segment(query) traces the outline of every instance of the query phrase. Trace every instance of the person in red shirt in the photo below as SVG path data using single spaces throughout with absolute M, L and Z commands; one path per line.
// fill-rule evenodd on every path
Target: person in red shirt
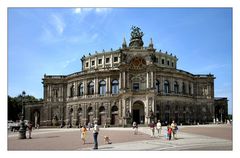
M 169 124 L 167 127 L 168 137 L 168 139 L 171 140 L 172 130 L 171 126 Z

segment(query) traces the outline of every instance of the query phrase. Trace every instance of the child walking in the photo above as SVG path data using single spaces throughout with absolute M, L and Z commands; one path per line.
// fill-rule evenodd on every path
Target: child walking
M 85 144 L 86 138 L 86 134 L 87 130 L 85 126 L 84 125 L 81 129 L 81 138 L 83 142 L 83 144 Z

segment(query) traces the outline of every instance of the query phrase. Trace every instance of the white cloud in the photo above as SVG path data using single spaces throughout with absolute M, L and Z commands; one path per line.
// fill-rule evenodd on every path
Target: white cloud
M 97 14 L 106 14 L 110 12 L 112 10 L 109 8 L 75 8 L 74 10 L 73 8 L 73 13 L 76 14 L 87 14 L 93 12 L 95 12 Z
M 59 16 L 55 14 L 52 14 L 51 17 L 52 21 L 51 22 L 53 26 L 53 28 L 54 26 L 56 30 L 59 35 L 61 35 L 64 31 L 66 25 L 65 24 L 62 18 Z
M 82 10 L 82 8 L 75 8 L 74 10 L 73 8 L 73 13 L 77 14 L 81 14 Z
M 65 68 L 71 63 L 77 60 L 77 58 L 73 58 L 71 59 L 66 61 L 65 60 L 63 64 L 63 68 Z
M 47 43 L 55 43 L 64 40 L 63 34 L 65 29 L 66 25 L 63 18 L 59 15 L 55 14 L 51 14 L 49 17 L 49 21 L 42 26 L 42 35 L 40 37 L 41 40 Z
M 112 10 L 109 8 L 97 8 L 96 7 L 95 12 L 101 14 L 102 13 L 106 14 L 110 12 Z
M 73 8 L 73 13 L 76 14 L 85 14 L 90 12 L 94 10 L 94 8 L 75 8 L 74 10 Z

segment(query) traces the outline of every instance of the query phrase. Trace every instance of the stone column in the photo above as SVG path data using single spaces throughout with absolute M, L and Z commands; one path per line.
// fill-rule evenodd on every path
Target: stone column
M 113 57 L 111 53 L 110 59 L 111 59 L 110 63 L 110 67 L 114 66 L 113 65 Z
M 97 61 L 97 57 L 95 57 L 95 70 L 97 67 L 97 63 L 98 65 Z
M 76 127 L 77 117 L 77 105 L 74 105 L 73 108 L 73 119 L 72 124 L 73 122 L 73 127 Z
M 151 71 L 151 88 L 153 88 L 153 71 Z
M 126 86 L 126 79 L 125 70 L 123 73 L 123 87 L 125 90 Z
M 83 89 L 83 93 L 86 98 L 87 92 L 87 81 L 85 79 L 83 82 L 83 87 L 84 85 Z
M 109 102 L 106 109 L 107 111 L 107 123 L 106 121 L 107 125 L 110 125 L 111 117 L 111 102 Z
M 149 113 L 149 107 L 148 102 L 149 102 L 147 98 L 146 100 L 145 109 L 144 107 L 145 111 L 145 123 L 147 126 L 150 122 Z
M 51 101 L 52 95 L 51 93 L 52 89 L 50 84 L 49 86 L 49 92 L 48 90 L 49 94 L 49 101 Z
M 149 87 L 149 75 L 147 71 L 146 76 L 146 89 L 150 88 Z
M 99 103 L 95 103 L 95 109 L 96 107 L 95 115 L 96 113 L 95 117 L 95 120 L 98 121 L 99 119 Z
M 122 89 L 121 84 L 122 80 L 122 76 L 120 71 L 119 76 L 119 90 Z
M 98 77 L 96 78 L 95 79 L 95 85 L 94 83 L 95 89 L 95 94 L 98 95 L 99 93 L 99 87 L 98 89 L 99 85 L 99 81 Z
M 130 87 L 129 80 L 130 82 L 129 77 L 129 72 L 127 72 L 126 87 L 126 88 L 130 88 Z

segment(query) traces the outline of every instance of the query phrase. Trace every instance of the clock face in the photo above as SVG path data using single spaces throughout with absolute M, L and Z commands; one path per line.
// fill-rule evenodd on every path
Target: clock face
M 133 69 L 139 69 L 143 66 L 146 65 L 146 62 L 143 58 L 139 57 L 133 57 L 135 58 L 131 59 L 130 64 Z

